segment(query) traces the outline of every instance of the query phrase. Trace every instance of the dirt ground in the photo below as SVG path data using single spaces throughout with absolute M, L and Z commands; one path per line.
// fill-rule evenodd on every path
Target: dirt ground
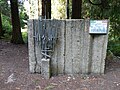
M 29 70 L 28 69 L 28 54 L 27 45 L 15 45 L 8 42 L 6 42 L 2 40 L 0 40 L 0 90 L 120 90 L 120 62 L 119 58 L 115 58 L 114 60 L 107 60 L 106 70 L 104 75 L 84 75 L 68 76 L 70 75 L 56 76 L 52 77 L 49 79 L 48 80 L 44 78 L 39 74 L 30 74 Z

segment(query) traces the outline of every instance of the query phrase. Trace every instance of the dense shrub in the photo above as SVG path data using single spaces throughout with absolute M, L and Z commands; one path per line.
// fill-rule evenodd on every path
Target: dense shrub
M 108 44 L 108 50 L 109 50 L 116 56 L 120 56 L 120 41 L 119 40 L 117 41 L 109 41 Z
M 11 35 L 12 30 L 11 21 L 9 20 L 12 20 L 8 17 L 4 15 L 2 15 L 2 23 L 3 27 L 2 25 L 3 29 L 4 32 L 6 33 L 4 34 Z

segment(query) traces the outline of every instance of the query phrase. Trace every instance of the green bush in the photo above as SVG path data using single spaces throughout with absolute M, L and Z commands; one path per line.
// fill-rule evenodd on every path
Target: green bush
M 10 18 L 4 15 L 2 15 L 2 26 L 3 24 L 2 28 L 3 26 L 3 31 L 4 31 L 6 35 L 11 35 L 12 31 L 12 26 L 10 20 Z
M 120 41 L 109 41 L 108 44 L 108 50 L 109 50 L 116 56 L 120 56 Z
M 22 32 L 22 36 L 25 43 L 29 42 L 28 41 L 28 36 L 27 32 Z

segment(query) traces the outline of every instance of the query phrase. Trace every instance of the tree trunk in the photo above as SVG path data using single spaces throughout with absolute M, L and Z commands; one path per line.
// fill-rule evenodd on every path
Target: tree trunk
M 46 19 L 51 19 L 51 0 L 42 0 L 42 16 L 46 17 Z
M 69 0 L 66 0 L 66 9 L 67 19 L 69 19 Z
M 2 24 L 1 11 L 0 14 L 0 39 L 3 35 Z
M 81 19 L 82 6 L 82 0 L 72 0 L 72 19 Z
M 12 23 L 12 27 L 13 31 L 12 32 L 12 36 L 11 43 L 18 44 L 23 44 L 24 42 L 22 36 L 20 24 L 19 14 L 18 7 L 18 1 L 16 0 L 10 0 L 11 5 L 11 9 Z

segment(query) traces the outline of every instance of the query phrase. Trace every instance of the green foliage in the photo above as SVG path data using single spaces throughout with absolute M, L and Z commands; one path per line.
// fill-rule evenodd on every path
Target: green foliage
M 52 9 L 51 14 L 52 12 L 52 18 L 61 19 L 65 19 L 66 15 L 65 17 L 66 8 L 65 4 L 66 6 L 66 1 L 64 0 L 51 0 L 52 5 Z
M 27 32 L 22 32 L 22 36 L 25 43 L 29 42 L 28 41 L 28 36 Z
M 25 11 L 24 7 L 22 7 L 20 13 L 20 23 L 22 28 L 24 28 L 25 24 L 26 26 L 27 24 L 28 17 Z
M 82 12 L 83 18 L 98 19 L 108 19 L 110 20 L 109 35 L 108 49 L 114 53 L 112 54 L 119 55 L 120 55 L 120 9 L 119 11 L 120 7 L 120 0 L 106 0 L 107 2 L 106 4 L 104 1 L 104 3 L 106 7 L 102 7 L 102 5 L 93 5 L 88 2 L 88 0 L 83 0 L 83 4 L 82 8 L 83 6 L 83 10 Z M 90 0 L 93 1 L 95 3 L 99 3 L 99 1 L 97 0 Z
M 10 16 L 10 4 L 9 6 L 7 1 L 9 0 L 0 0 L 0 9 L 1 13 L 7 16 Z
M 8 5 L 7 0 L 0 0 L 0 8 L 2 15 L 2 23 L 3 27 L 2 25 L 3 29 L 4 33 L 5 31 L 4 38 L 7 39 L 9 38 L 10 40 L 12 33 L 12 28 L 11 19 L 10 14 L 11 16 L 10 11 L 10 5 Z M 20 14 L 19 12 L 20 18 L 20 23 L 22 28 L 24 28 L 24 27 L 27 23 L 27 21 L 28 17 L 22 4 L 19 4 L 19 8 Z M 25 36 L 25 34 L 22 35 Z
M 120 42 L 119 41 L 115 41 L 117 42 L 111 40 L 110 42 L 109 40 L 108 47 L 108 51 L 109 49 L 112 53 L 113 52 L 114 55 L 119 56 L 120 56 Z
M 3 26 L 3 31 L 4 31 L 6 35 L 11 35 L 12 30 L 11 32 L 12 28 L 10 18 L 4 15 L 2 15 L 2 26 L 3 24 L 2 28 Z

